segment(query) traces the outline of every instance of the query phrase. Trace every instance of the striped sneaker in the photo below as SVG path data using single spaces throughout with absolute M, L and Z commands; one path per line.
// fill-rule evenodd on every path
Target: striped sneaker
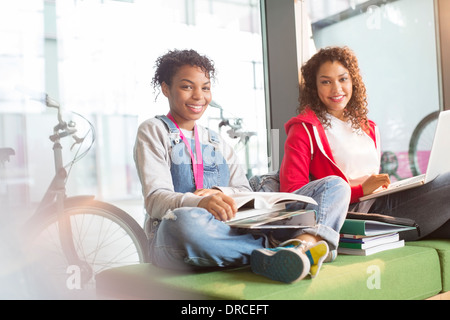
M 319 241 L 316 243 L 307 242 L 297 239 L 292 239 L 284 242 L 279 245 L 282 246 L 295 246 L 300 250 L 304 252 L 310 261 L 310 272 L 311 278 L 315 278 L 318 274 L 323 262 L 330 262 L 334 260 L 336 256 L 333 253 L 333 251 L 330 252 L 328 245 L 325 241 Z
M 307 276 L 310 270 L 310 261 L 306 254 L 301 250 L 294 246 L 289 246 L 285 247 L 267 248 L 254 250 L 251 255 L 251 268 L 254 273 L 261 275 L 274 280 L 286 283 L 291 283 L 302 279 Z
M 251 267 L 253 272 L 281 282 L 290 283 L 301 280 L 310 273 L 312 278 L 317 276 L 324 261 L 329 255 L 328 244 L 324 241 L 320 241 L 314 244 L 301 241 L 296 239 L 292 239 L 285 242 L 281 243 L 279 247 L 254 250 L 251 256 Z
M 325 241 L 320 241 L 306 248 L 306 254 L 310 260 L 311 265 L 310 272 L 311 278 L 315 278 L 318 274 L 322 265 L 322 263 L 330 259 L 334 260 L 333 255 L 330 257 L 328 245 Z

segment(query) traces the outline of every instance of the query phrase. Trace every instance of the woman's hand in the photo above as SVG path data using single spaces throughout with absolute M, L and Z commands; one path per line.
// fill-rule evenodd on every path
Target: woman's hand
M 206 196 L 199 202 L 198 206 L 207 210 L 218 220 L 223 221 L 227 221 L 233 218 L 237 212 L 237 208 L 234 199 L 217 190 L 211 190 L 213 191 L 217 191 Z
M 362 186 L 364 195 L 367 195 L 372 193 L 376 190 L 381 187 L 386 188 L 389 186 L 390 182 L 389 175 L 387 174 L 375 174 L 371 176 L 368 179 L 362 183 Z

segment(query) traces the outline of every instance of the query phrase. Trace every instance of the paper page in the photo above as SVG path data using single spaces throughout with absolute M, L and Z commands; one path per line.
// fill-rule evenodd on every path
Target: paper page
M 309 227 L 315 225 L 315 211 L 311 210 L 304 210 L 290 211 L 281 210 L 279 211 L 271 212 L 264 214 L 246 218 L 234 219 L 236 220 L 225 222 L 231 226 L 243 228 L 294 228 Z
M 230 195 L 235 201 L 238 208 L 245 207 L 251 207 L 257 209 L 272 208 L 274 204 L 282 202 L 290 202 L 299 201 L 313 204 L 317 204 L 312 198 L 292 193 L 274 192 L 247 192 L 243 193 L 237 193 Z
M 284 210 L 286 208 L 286 204 L 285 203 L 275 204 L 272 208 L 252 209 L 245 209 L 240 210 L 236 213 L 235 217 L 229 220 L 229 222 L 248 218 L 266 214 L 275 212 L 276 211 Z

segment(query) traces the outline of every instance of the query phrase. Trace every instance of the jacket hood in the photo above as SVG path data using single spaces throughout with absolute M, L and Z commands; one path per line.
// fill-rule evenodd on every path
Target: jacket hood
M 307 123 L 317 127 L 322 127 L 320 121 L 316 115 L 311 109 L 307 108 L 300 114 L 295 117 L 291 118 L 285 125 L 285 130 L 287 134 L 290 130 L 290 126 L 303 123 Z M 368 132 L 371 137 L 375 140 L 375 129 L 376 125 L 371 119 L 368 120 L 369 124 Z
M 305 111 L 295 117 L 291 118 L 285 125 L 285 129 L 286 133 L 288 133 L 290 129 L 291 126 L 296 124 L 307 123 L 311 124 L 315 126 L 320 126 L 321 124 L 318 118 L 315 113 L 311 110 L 310 109 L 306 109 Z

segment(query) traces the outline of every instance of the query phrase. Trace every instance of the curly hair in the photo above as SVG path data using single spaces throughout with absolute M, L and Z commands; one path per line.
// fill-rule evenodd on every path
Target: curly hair
M 318 95 L 317 85 L 316 81 L 317 73 L 322 64 L 329 61 L 332 62 L 336 61 L 340 63 L 347 69 L 352 80 L 352 96 L 344 111 L 344 116 L 350 120 L 354 129 L 359 129 L 368 125 L 368 120 L 367 116 L 368 112 L 367 106 L 368 104 L 367 99 L 366 88 L 361 75 L 357 59 L 352 50 L 345 46 L 343 47 L 329 47 L 321 49 L 306 62 L 301 68 L 302 80 L 301 80 L 298 113 L 302 113 L 308 108 L 314 112 L 325 127 L 330 126 L 330 123 L 326 116 L 327 112 L 327 108 L 320 99 Z
M 172 82 L 173 77 L 182 66 L 187 65 L 195 66 L 201 68 L 209 79 L 214 79 L 216 72 L 213 61 L 206 56 L 203 56 L 194 50 L 176 50 L 171 50 L 157 59 L 155 65 L 156 70 L 152 81 L 152 85 L 155 90 L 160 87 L 163 82 L 170 86 Z

